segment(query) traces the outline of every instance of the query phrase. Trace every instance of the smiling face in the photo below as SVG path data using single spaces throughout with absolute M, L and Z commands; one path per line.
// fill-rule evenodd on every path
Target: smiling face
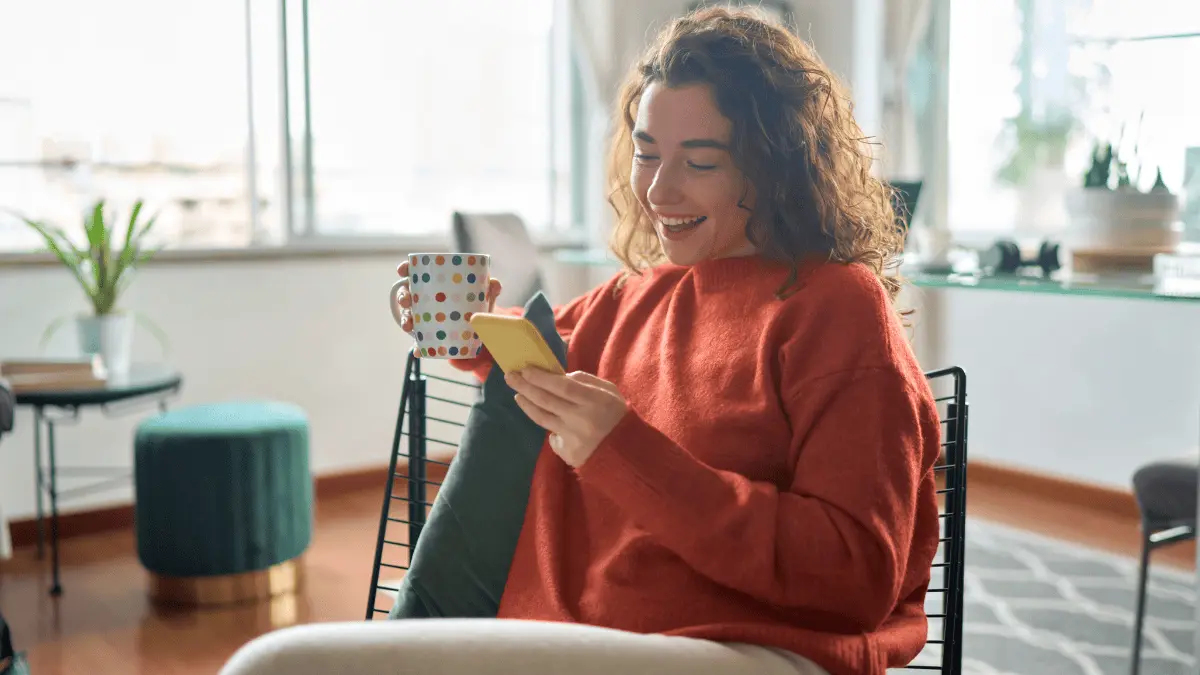
M 654 228 L 669 261 L 678 265 L 692 265 L 704 260 L 753 254 L 756 250 L 745 234 L 752 199 L 742 173 L 735 167 L 729 151 L 731 124 L 719 111 L 708 87 L 699 84 L 668 88 L 656 82 L 647 87 L 640 100 L 633 134 L 634 154 L 630 179 L 631 187 Z

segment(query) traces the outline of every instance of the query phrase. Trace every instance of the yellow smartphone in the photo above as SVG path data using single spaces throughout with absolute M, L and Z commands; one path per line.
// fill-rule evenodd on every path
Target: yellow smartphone
M 522 317 L 485 313 L 476 313 L 470 318 L 470 323 L 496 362 L 506 374 L 530 367 L 536 367 L 557 374 L 564 374 L 565 371 L 542 335 L 530 321 Z

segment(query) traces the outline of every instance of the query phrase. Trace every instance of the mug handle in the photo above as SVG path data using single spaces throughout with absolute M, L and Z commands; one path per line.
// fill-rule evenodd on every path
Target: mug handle
M 400 290 L 407 286 L 407 280 L 398 280 L 392 286 L 389 295 L 390 302 L 389 305 L 392 315 L 397 325 L 403 327 L 403 319 L 401 309 L 399 305 L 397 296 Z

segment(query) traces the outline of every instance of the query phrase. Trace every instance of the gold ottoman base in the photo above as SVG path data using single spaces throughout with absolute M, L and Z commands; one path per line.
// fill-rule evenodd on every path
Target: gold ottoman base
M 150 592 L 151 598 L 158 603 L 172 605 L 221 605 L 262 599 L 296 591 L 302 582 L 304 568 L 299 557 L 263 569 L 242 573 L 214 576 L 180 577 L 150 574 L 151 587 Z

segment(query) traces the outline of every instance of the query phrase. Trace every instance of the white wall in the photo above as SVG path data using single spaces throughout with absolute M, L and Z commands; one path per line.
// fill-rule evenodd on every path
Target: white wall
M 940 300 L 927 318 L 935 323 L 918 352 L 927 368 L 956 365 L 966 368 L 971 406 L 970 457 L 1128 490 L 1137 466 L 1161 457 L 1197 451 L 1200 431 L 1200 303 L 1189 303 L 1073 297 L 963 290 L 920 291 Z
M 183 391 L 171 407 L 228 399 L 263 397 L 292 402 L 306 409 L 311 421 L 311 464 L 318 475 L 387 463 L 409 339 L 394 324 L 384 302 L 400 254 L 346 257 L 153 263 L 142 270 L 129 292 L 126 306 L 147 316 L 170 336 L 169 361 L 184 374 Z M 0 267 L 0 358 L 39 355 L 38 343 L 44 327 L 58 317 L 84 311 L 81 292 L 61 268 L 49 267 Z M 79 424 L 60 426 L 57 432 L 59 462 L 64 465 L 131 466 L 133 431 L 138 420 L 155 411 L 149 407 L 126 416 L 107 418 L 95 409 L 86 410 Z M 0 505 L 7 518 L 24 518 L 34 513 L 31 413 L 22 408 L 13 434 L 0 441 Z M 131 489 L 122 487 L 63 504 L 64 511 L 131 501 Z M 75 355 L 74 328 L 69 323 L 48 347 L 50 355 Z M 141 360 L 158 360 L 162 353 L 151 335 L 139 331 L 134 350 Z M 559 275 L 552 275 L 551 300 L 583 290 L 585 282 L 566 286 Z M 79 484 L 65 480 L 60 490 Z

